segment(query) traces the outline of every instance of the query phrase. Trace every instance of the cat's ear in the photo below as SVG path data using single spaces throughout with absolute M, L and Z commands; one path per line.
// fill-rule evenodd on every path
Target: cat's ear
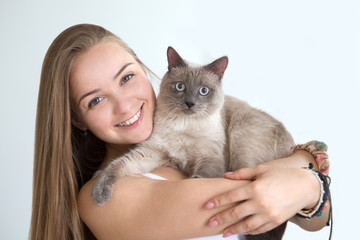
M 220 77 L 220 79 L 222 78 L 227 67 L 228 63 L 228 57 L 225 56 L 218 59 L 206 66 L 206 69 L 214 73 Z
M 170 72 L 171 68 L 182 66 L 186 66 L 186 64 L 179 54 L 175 51 L 175 49 L 169 46 L 167 50 L 168 65 L 168 69 Z

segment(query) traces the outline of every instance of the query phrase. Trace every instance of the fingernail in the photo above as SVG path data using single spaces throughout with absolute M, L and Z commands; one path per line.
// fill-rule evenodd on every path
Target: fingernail
M 224 174 L 230 175 L 234 173 L 235 172 L 227 172 Z
M 230 232 L 226 232 L 223 234 L 223 238 L 226 238 L 231 236 L 233 234 Z
M 212 220 L 209 224 L 208 226 L 211 227 L 215 227 L 219 225 L 218 221 L 216 220 Z
M 215 206 L 213 202 L 208 202 L 205 206 L 206 209 L 211 209 L 215 207 L 213 206 Z

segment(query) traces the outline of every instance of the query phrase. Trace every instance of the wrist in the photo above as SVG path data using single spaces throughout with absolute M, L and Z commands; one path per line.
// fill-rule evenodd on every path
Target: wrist
M 329 161 L 327 151 L 328 148 L 326 144 L 322 142 L 313 140 L 305 144 L 303 144 L 297 145 L 292 148 L 293 155 L 299 152 L 299 151 L 302 152 L 306 151 L 311 154 L 313 158 L 312 159 L 313 166 L 315 166 L 315 169 L 320 171 L 323 174 L 328 175 L 329 171 Z
M 321 184 L 318 179 L 313 172 L 305 169 L 303 170 L 306 172 L 306 176 L 309 191 L 308 196 L 309 196 L 308 200 L 306 204 L 303 208 L 306 209 L 313 209 L 319 202 L 321 198 L 322 192 Z
M 326 208 L 326 201 L 329 200 L 331 205 L 331 198 L 329 186 L 330 182 L 330 178 L 322 173 L 318 171 L 313 169 L 313 164 L 310 163 L 308 168 L 306 168 L 308 172 L 312 173 L 315 177 L 320 186 L 320 197 L 315 206 L 311 207 L 304 208 L 300 211 L 297 214 L 297 216 L 310 219 L 315 217 L 319 217 L 322 215 L 322 211 Z

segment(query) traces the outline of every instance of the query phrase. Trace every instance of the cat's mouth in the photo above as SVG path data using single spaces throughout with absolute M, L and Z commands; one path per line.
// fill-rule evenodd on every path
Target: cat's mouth
M 188 106 L 190 105 L 184 104 L 182 107 L 182 112 L 187 115 L 193 115 L 199 113 L 201 110 L 198 106 L 194 105 Z
M 192 109 L 187 108 L 183 109 L 184 114 L 188 115 L 192 115 L 196 113 L 197 112 L 193 109 Z
M 119 123 L 114 126 L 118 127 L 124 127 L 129 126 L 133 124 L 138 121 L 141 116 L 143 105 L 142 105 L 138 112 L 132 117 L 129 119 L 123 122 Z

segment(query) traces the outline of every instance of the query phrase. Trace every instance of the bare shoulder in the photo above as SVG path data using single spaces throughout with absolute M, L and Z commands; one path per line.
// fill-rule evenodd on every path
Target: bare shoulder
M 224 226 L 216 228 L 208 228 L 206 223 L 210 217 L 223 209 L 204 210 L 203 206 L 206 201 L 218 194 L 240 186 L 247 183 L 240 181 L 234 181 L 223 179 L 184 179 L 181 175 L 177 176 L 166 169 L 162 169 L 155 173 L 171 180 L 167 181 L 155 180 L 140 176 L 129 176 L 118 179 L 115 184 L 113 194 L 108 202 L 101 206 L 97 205 L 91 198 L 91 190 L 96 181 L 96 178 L 91 180 L 82 187 L 78 195 L 78 206 L 80 217 L 92 232 L 97 239 L 105 240 L 118 239 L 154 239 L 158 240 L 165 239 L 185 239 L 195 237 L 218 234 Z
M 95 179 L 92 179 L 83 185 L 78 194 L 77 201 L 79 209 L 80 212 L 82 213 L 87 210 L 89 206 L 92 207 L 93 207 L 91 195 L 91 191 L 93 186 L 95 183 Z
M 95 233 L 97 223 L 99 218 L 96 217 L 102 217 L 103 213 L 102 215 L 101 207 L 95 204 L 95 203 L 92 199 L 91 194 L 92 188 L 96 181 L 96 179 L 92 179 L 83 185 L 78 194 L 77 201 L 79 214 L 81 218 L 93 233 Z M 95 229 L 90 226 L 94 225 Z
M 154 181 L 144 176 L 140 175 L 131 176 L 120 178 L 116 181 L 113 192 L 113 195 L 110 199 L 104 206 L 100 206 L 96 204 L 93 200 L 91 196 L 92 189 L 97 179 L 98 178 L 93 178 L 83 185 L 79 192 L 77 200 L 79 209 L 80 215 L 83 218 L 91 217 L 91 213 L 99 211 L 104 212 L 104 210 L 109 208 L 114 207 L 118 208 L 122 206 L 130 207 L 127 201 L 134 202 L 132 201 L 139 200 L 136 196 L 142 196 L 142 197 L 156 188 L 158 181 Z M 152 172 L 169 180 L 176 181 L 185 179 L 185 176 L 179 172 L 171 168 L 167 167 L 163 167 L 155 170 Z
M 157 173 L 162 176 L 175 181 L 153 180 L 143 176 L 137 175 L 120 178 L 116 181 L 112 195 L 109 201 L 102 206 L 97 205 L 93 200 L 91 196 L 91 192 L 97 178 L 92 179 L 85 184 L 80 190 L 77 199 L 79 214 L 81 218 L 97 239 L 144 239 L 144 235 L 154 236 L 154 239 L 167 239 L 167 236 L 159 236 L 158 230 L 163 228 L 168 227 L 164 222 L 170 222 L 169 219 L 165 219 L 158 215 L 169 215 L 162 210 L 170 208 L 171 204 L 169 194 L 178 196 L 175 192 L 181 191 L 176 187 L 180 182 L 176 180 L 183 178 L 166 169 L 162 170 L 160 169 Z M 156 228 L 155 226 L 162 226 Z
M 146 179 L 135 177 L 123 177 L 116 181 L 113 194 L 109 201 L 102 206 L 97 205 L 93 200 L 91 196 L 92 187 L 95 183 L 97 178 L 92 179 L 83 186 L 79 192 L 77 200 L 80 217 L 92 232 L 98 239 L 118 239 L 119 236 L 125 236 L 129 229 L 131 228 L 130 223 L 134 221 L 133 216 L 136 216 L 136 206 L 143 205 L 141 197 L 143 194 L 142 190 L 150 191 L 152 181 L 146 181 Z M 127 237 L 122 238 L 127 240 Z

